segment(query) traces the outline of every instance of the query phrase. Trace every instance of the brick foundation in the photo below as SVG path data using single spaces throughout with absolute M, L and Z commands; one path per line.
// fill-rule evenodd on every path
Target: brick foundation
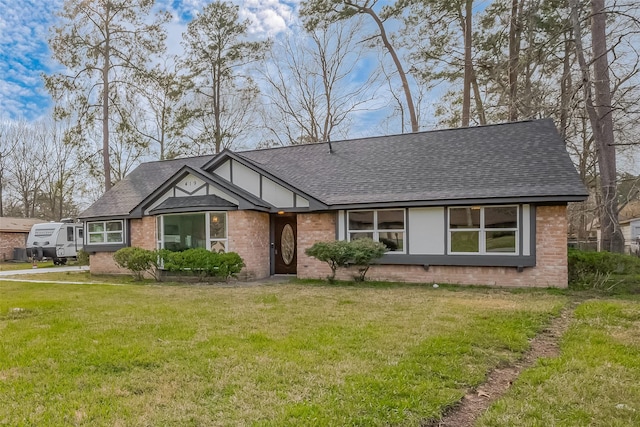
M 525 268 L 521 273 L 511 267 L 431 266 L 427 272 L 422 266 L 408 265 L 380 265 L 372 266 L 367 274 L 368 280 L 385 281 L 395 281 L 421 283 L 441 283 L 502 286 L 507 287 L 567 287 L 568 280 L 566 239 L 567 235 L 566 206 L 541 206 L 536 208 L 536 267 Z M 326 241 L 335 240 L 335 214 L 298 214 L 298 278 L 325 278 L 331 273 L 328 265 L 304 255 L 304 250 L 317 241 Z M 356 272 L 339 268 L 337 278 L 343 280 L 351 280 Z

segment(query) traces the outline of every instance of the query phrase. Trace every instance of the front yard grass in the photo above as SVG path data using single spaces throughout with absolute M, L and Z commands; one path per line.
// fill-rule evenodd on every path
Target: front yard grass
M 629 300 L 594 300 L 583 303 L 576 309 L 574 321 L 562 340 L 560 357 L 552 359 L 541 359 L 535 367 L 523 373 L 506 396 L 497 402 L 479 421 L 478 426 L 505 426 L 509 425 L 540 426 L 640 426 L 640 304 L 635 297 Z
M 332 286 L 287 284 L 252 287 L 222 287 L 183 285 L 54 285 L 0 281 L 0 425 L 155 425 L 174 426 L 229 425 L 304 425 L 347 426 L 415 425 L 438 416 L 461 398 L 467 389 L 482 382 L 490 368 L 516 360 L 528 347 L 528 341 L 569 301 L 565 295 L 540 292 L 519 292 L 479 289 L 435 289 L 425 286 Z

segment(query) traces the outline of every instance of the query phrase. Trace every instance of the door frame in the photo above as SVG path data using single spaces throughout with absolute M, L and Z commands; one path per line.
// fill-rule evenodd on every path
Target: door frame
M 276 238 L 275 240 L 276 220 L 279 218 L 287 217 L 293 219 L 296 224 L 295 231 L 296 262 L 297 264 L 298 234 L 297 221 L 297 217 L 296 213 L 289 213 L 279 214 L 275 213 L 270 215 L 270 275 L 276 274 L 275 269 L 276 261 L 275 246 Z M 296 266 L 296 275 L 297 273 L 297 265 Z

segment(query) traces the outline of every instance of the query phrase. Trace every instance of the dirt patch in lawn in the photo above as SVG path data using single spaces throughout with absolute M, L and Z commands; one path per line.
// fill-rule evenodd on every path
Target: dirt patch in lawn
M 430 421 L 424 424 L 425 427 L 462 427 L 473 426 L 475 421 L 491 404 L 506 392 L 522 371 L 530 367 L 540 358 L 550 358 L 559 356 L 559 340 L 568 328 L 577 303 L 570 303 L 542 332 L 532 339 L 530 349 L 514 364 L 499 367 L 490 372 L 485 382 L 465 395 L 458 404 L 450 409 L 442 419 Z

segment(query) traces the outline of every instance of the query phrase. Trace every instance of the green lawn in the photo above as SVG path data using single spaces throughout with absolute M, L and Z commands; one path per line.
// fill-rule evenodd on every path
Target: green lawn
M 463 396 L 466 389 L 482 382 L 490 368 L 513 360 L 527 349 L 528 342 L 569 300 L 562 294 L 411 286 L 335 286 L 288 284 L 253 287 L 228 287 L 181 285 L 48 285 L 0 281 L 0 425 L 124 425 L 176 426 L 229 425 L 311 425 L 334 426 L 418 425 L 439 415 Z
M 523 373 L 508 394 L 500 400 L 480 419 L 479 426 L 621 426 L 640 426 L 640 301 L 636 300 L 596 300 L 583 303 L 577 308 L 574 321 L 562 341 L 560 358 L 543 359 L 533 368 Z
M 0 262 L 0 271 L 21 270 L 30 269 L 34 268 L 31 262 Z M 41 261 L 36 264 L 39 268 L 54 267 L 53 261 Z

